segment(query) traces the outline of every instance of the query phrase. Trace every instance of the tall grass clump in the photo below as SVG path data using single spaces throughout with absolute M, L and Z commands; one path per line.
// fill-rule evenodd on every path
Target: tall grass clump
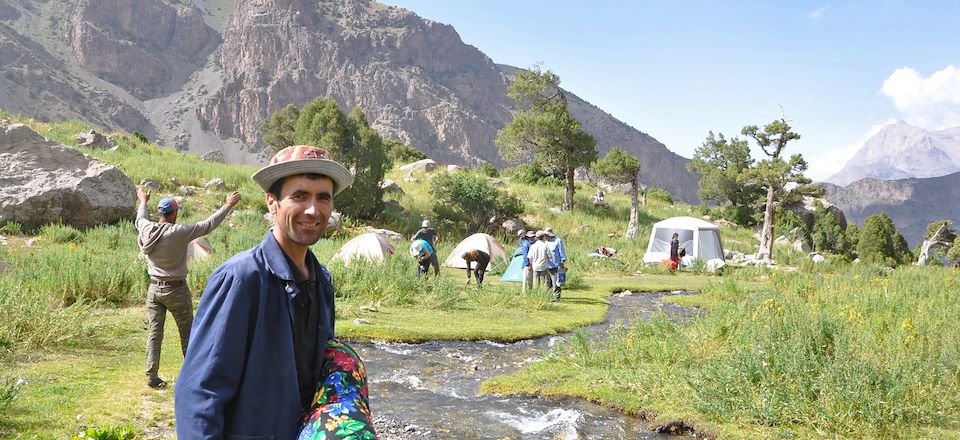
M 18 235 L 23 231 L 23 227 L 20 223 L 12 221 L 6 221 L 0 228 L 0 235 Z
M 60 224 L 51 224 L 40 227 L 39 236 L 43 239 L 53 243 L 65 243 L 76 242 L 80 240 L 82 236 L 82 232 L 71 226 Z
M 705 289 L 717 305 L 708 315 L 688 324 L 676 324 L 662 318 L 636 322 L 613 332 L 602 348 L 585 341 L 567 346 L 566 355 L 549 358 L 547 366 L 536 370 L 578 371 L 572 382 L 599 377 L 617 378 L 600 387 L 583 386 L 578 393 L 628 409 L 671 407 L 717 423 L 747 424 L 820 436 L 913 438 L 924 428 L 957 428 L 960 411 L 960 329 L 955 324 L 960 318 L 955 285 L 960 277 L 956 271 L 933 268 L 903 268 L 890 273 L 873 267 L 851 267 L 836 273 L 771 273 L 770 287 L 748 291 L 729 279 Z M 600 390 L 612 388 L 615 392 L 605 395 Z
M 44 289 L 38 289 L 37 285 L 25 284 L 16 277 L 17 268 L 7 270 L 12 272 L 0 277 L 0 357 L 10 353 L 16 353 L 22 350 L 49 348 L 78 341 L 90 334 L 95 324 L 91 321 L 92 307 L 85 303 L 78 303 L 68 307 L 64 307 L 61 300 L 52 296 Z

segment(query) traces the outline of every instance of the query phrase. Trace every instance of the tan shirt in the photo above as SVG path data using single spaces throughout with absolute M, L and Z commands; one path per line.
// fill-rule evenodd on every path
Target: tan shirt
M 168 281 L 185 279 L 188 273 L 187 264 L 187 250 L 190 242 L 211 232 L 225 219 L 230 210 L 228 205 L 223 206 L 207 219 L 195 224 L 177 224 L 153 222 L 148 219 L 146 203 L 139 203 L 136 225 L 138 232 L 138 243 L 142 252 L 146 255 L 148 264 L 148 273 L 152 278 Z

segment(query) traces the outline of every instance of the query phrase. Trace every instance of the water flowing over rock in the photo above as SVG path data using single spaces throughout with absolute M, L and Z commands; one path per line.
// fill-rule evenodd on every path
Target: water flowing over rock
M 18 222 L 27 227 L 34 228 L 58 222 L 80 228 L 113 223 L 125 218 L 132 219 L 135 213 L 136 191 L 132 181 L 117 168 L 102 163 L 74 149 L 49 141 L 25 125 L 0 123 L 0 204 L 0 224 L 10 221 Z

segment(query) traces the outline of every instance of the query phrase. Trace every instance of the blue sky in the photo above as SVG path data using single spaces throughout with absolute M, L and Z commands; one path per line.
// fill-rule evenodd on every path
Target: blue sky
M 632 126 L 651 135 L 682 156 L 691 157 L 710 130 L 736 136 L 744 125 L 762 125 L 785 115 L 802 138 L 786 152 L 803 154 L 811 165 L 808 175 L 821 180 L 836 172 L 866 139 L 883 125 L 901 119 L 929 129 L 960 125 L 960 1 L 850 1 L 828 2 L 790 1 L 671 1 L 532 1 L 387 0 L 383 2 L 406 8 L 427 19 L 454 25 L 464 42 L 478 48 L 498 63 L 528 68 L 538 62 L 559 75 L 564 87 Z

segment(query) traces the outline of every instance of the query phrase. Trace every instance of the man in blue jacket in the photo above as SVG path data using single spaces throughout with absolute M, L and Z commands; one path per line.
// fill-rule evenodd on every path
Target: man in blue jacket
M 552 288 L 554 301 L 559 301 L 561 294 L 561 287 L 559 283 L 559 272 L 564 266 L 567 258 L 562 240 L 556 235 L 551 227 L 544 228 L 544 234 L 547 238 L 546 242 L 551 255 L 550 257 L 549 268 L 550 277 L 548 281 L 548 287 Z
M 347 169 L 331 159 L 326 150 L 310 146 L 294 146 L 282 150 L 273 157 L 269 165 L 256 172 L 252 178 L 265 190 L 265 201 L 276 223 L 258 245 L 231 258 L 212 273 L 200 302 L 192 329 L 192 337 L 175 389 L 176 434 L 182 439 L 295 439 L 311 408 L 324 365 L 325 346 L 334 336 L 334 288 L 330 274 L 308 248 L 321 237 L 333 208 L 333 196 L 351 185 L 354 178 Z M 369 419 L 369 410 L 364 402 L 363 406 Z M 362 393 L 366 397 L 365 382 Z

